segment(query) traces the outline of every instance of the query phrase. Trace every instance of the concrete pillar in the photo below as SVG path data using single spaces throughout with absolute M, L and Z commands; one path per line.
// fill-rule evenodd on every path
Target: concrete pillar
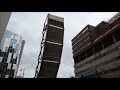
M 10 15 L 11 17 L 11 12 L 0 12 L 0 44 L 2 39 L 2 38 L 6 29 L 7 25 L 9 21 Z
M 101 41 L 103 49 L 104 49 L 104 46 L 103 41 Z
M 112 37 L 114 41 L 115 44 L 116 41 L 116 39 L 113 33 L 112 36 Z
M 93 54 L 95 54 L 95 50 L 93 46 Z

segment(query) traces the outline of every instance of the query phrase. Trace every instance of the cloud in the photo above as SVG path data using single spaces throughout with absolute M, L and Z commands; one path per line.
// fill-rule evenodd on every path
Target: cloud
M 62 55 L 61 62 L 57 76 L 60 78 L 64 78 L 72 76 L 74 76 L 74 64 L 72 52 L 72 47 L 71 42 L 72 38 L 82 30 L 87 24 L 96 25 L 103 20 L 107 21 L 109 19 L 115 14 L 117 13 L 115 12 L 77 12 L 39 12 L 13 12 L 10 19 L 7 29 L 21 36 L 26 41 L 22 57 L 21 59 L 20 68 L 25 68 L 25 78 L 33 78 L 35 73 L 35 69 L 37 64 L 37 60 L 40 49 L 40 44 L 42 37 L 42 33 L 43 27 L 46 17 L 48 13 L 59 16 L 64 18 L 64 24 L 65 28 L 64 35 L 64 43 Z M 18 70 L 18 74 L 22 72 L 19 72 Z

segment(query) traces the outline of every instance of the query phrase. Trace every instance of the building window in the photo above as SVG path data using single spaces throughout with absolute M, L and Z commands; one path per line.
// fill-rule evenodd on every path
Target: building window
M 15 70 L 11 69 L 10 72 L 10 76 L 14 76 L 14 74 Z
M 1 52 L 1 57 L 7 57 L 7 52 Z
M 0 49 L 0 57 L 2 52 Z
M 104 49 L 105 48 L 113 44 L 114 42 L 112 35 L 108 36 L 103 40 Z
M 79 61 L 79 56 L 77 56 L 76 58 L 75 56 L 74 62 L 76 65 Z
M 8 64 L 9 63 L 3 63 L 3 69 L 7 68 Z
M 10 50 L 10 53 L 14 53 L 14 49 L 12 47 Z
M 5 78 L 5 75 L 1 75 L 1 78 Z
M 14 53 L 14 50 L 13 47 L 11 53 Z
M 10 46 L 8 49 L 8 52 L 10 52 Z
M 0 61 L 0 70 L 2 67 L 2 63 Z
M 6 71 L 6 69 L 2 69 L 2 72 L 1 70 L 2 75 L 5 75 Z
M 1 52 L 0 55 L 2 57 L 4 57 L 4 52 Z
M 13 63 L 14 59 L 12 58 L 10 62 L 11 63 Z
M 86 52 L 87 56 L 88 57 L 94 54 L 93 49 L 93 47 L 89 48 Z
M 13 64 L 11 64 L 11 70 L 13 68 Z
M 7 61 L 7 57 L 3 57 L 3 58 L 2 62 L 6 63 Z
M 17 60 L 18 59 L 14 59 L 12 58 L 10 62 L 10 63 L 15 64 L 16 64 Z
M 15 76 L 13 75 L 9 75 L 9 78 L 13 78 Z
M 102 50 L 103 49 L 102 42 L 100 42 L 94 45 L 94 49 L 95 53 L 96 53 Z
M 0 75 L 2 72 L 1 73 L 2 69 L 0 68 Z
M 86 60 L 86 53 L 84 52 L 80 54 L 80 61 L 84 60 L 85 58 Z
M 6 74 L 9 75 L 10 71 L 10 69 L 6 69 Z
M 114 32 L 114 35 L 116 39 L 116 41 L 119 41 L 120 39 L 120 30 L 118 28 L 118 30 Z
M 18 63 L 17 62 L 17 59 L 14 59 L 14 64 Z
M 8 53 L 6 52 L 4 52 L 4 57 L 8 57 Z
M 0 65 L 0 69 L 4 69 L 3 68 L 4 63 L 1 63 Z
M 4 69 L 1 69 L 0 71 L 1 73 L 0 74 L 3 75 Z
M 63 22 L 61 22 L 51 19 L 49 19 L 49 24 L 54 25 L 59 27 L 63 27 L 64 26 Z

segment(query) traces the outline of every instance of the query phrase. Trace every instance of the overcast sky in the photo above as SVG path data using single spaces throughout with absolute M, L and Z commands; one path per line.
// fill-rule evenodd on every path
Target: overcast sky
M 71 42 L 72 38 L 76 35 L 88 24 L 95 26 L 101 22 L 102 21 L 107 21 L 118 12 L 13 12 L 10 19 L 8 24 L 7 29 L 21 36 L 26 41 L 22 56 L 20 65 L 19 69 L 21 68 L 25 68 L 25 78 L 33 78 L 35 74 L 35 69 L 37 64 L 38 56 L 40 49 L 40 44 L 42 37 L 43 24 L 44 24 L 46 17 L 48 13 L 59 16 L 64 18 L 64 25 L 65 29 L 64 34 L 64 43 L 62 55 L 61 62 L 58 73 L 57 77 L 60 78 L 69 78 L 70 76 L 74 76 L 74 63 L 73 59 Z M 18 75 L 21 74 L 20 70 L 19 72 L 18 70 Z

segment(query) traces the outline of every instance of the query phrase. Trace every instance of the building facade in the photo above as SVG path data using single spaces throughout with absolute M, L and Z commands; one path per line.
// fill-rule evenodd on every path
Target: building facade
M 72 39 L 72 44 L 73 56 L 75 65 L 74 66 L 75 70 L 74 70 L 76 79 L 77 78 L 120 78 L 120 22 L 119 24 L 120 18 L 120 13 L 118 13 L 107 22 L 103 21 L 96 26 L 92 26 L 92 27 L 88 25 L 77 35 Z
M 36 68 L 36 72 L 35 77 L 40 78 L 56 78 L 59 67 L 61 60 L 62 50 L 63 46 L 64 34 L 64 18 L 49 14 L 48 15 L 44 24 L 43 32 L 42 33 L 43 35 L 41 43 L 41 48 L 38 60 L 38 64 Z M 37 67 L 39 66 L 40 68 Z
M 17 74 L 18 69 L 20 62 L 21 57 L 25 42 L 26 41 L 22 40 L 22 37 L 10 31 L 6 30 L 2 39 L 2 41 L 0 47 L 0 78 L 15 78 L 15 77 Z
M 10 15 L 11 17 L 11 12 L 0 12 L 0 44 L 2 39 L 2 38 L 6 29 L 7 25 L 9 21 Z

